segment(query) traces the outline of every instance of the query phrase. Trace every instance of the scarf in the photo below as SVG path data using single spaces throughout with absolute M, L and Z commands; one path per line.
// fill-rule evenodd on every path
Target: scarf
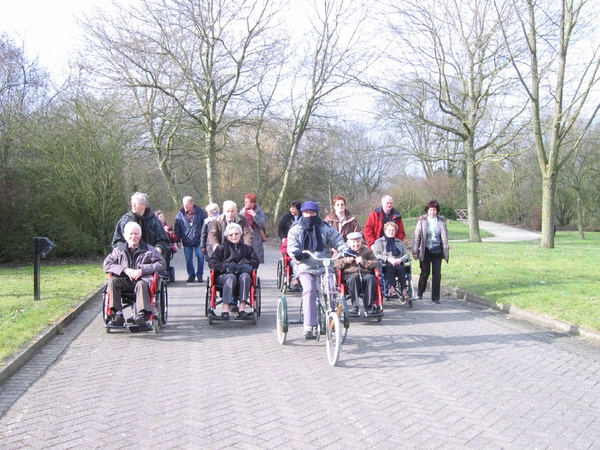
M 253 216 L 249 214 L 249 209 L 246 208 L 244 211 L 245 213 L 245 217 L 248 219 L 251 230 L 253 227 Z M 256 208 L 256 204 L 250 209 L 255 210 Z
M 311 251 L 312 252 L 324 250 L 323 242 L 321 232 L 322 219 L 318 216 L 313 216 L 309 217 L 304 217 L 300 218 L 299 223 L 303 230 L 302 243 L 302 249 Z
M 384 236 L 386 241 L 386 251 L 391 253 L 394 257 L 400 255 L 400 251 L 397 247 L 395 243 L 395 237 L 390 238 L 386 236 Z

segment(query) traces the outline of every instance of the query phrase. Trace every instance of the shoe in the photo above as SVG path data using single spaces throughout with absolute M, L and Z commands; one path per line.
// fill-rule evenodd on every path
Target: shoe
M 204 283 L 204 280 L 202 276 L 200 277 L 198 277 L 197 280 L 198 283 Z
M 420 293 L 418 296 L 417 294 L 417 299 L 422 299 L 423 297 L 422 293 L 421 295 Z
M 250 320 L 251 318 L 249 314 L 245 311 L 240 311 L 236 317 L 234 318 L 237 320 Z
M 145 325 L 147 321 L 146 317 L 144 313 L 145 312 L 140 312 L 135 316 L 134 323 L 138 325 Z
M 440 300 L 438 299 L 434 299 L 436 300 L 432 299 L 433 302 L 437 304 L 440 304 Z
M 301 292 L 302 290 L 302 288 L 300 284 L 298 283 L 294 284 L 293 283 L 290 287 L 290 291 L 293 292 Z
M 221 320 L 228 321 L 230 320 L 230 317 L 229 312 L 222 312 L 221 315 Z
M 402 297 L 405 301 L 406 300 L 410 299 L 410 296 L 408 294 L 406 289 L 403 289 L 402 293 Z
M 188 283 L 193 282 L 194 282 L 195 278 L 196 277 L 188 277 L 187 281 Z
M 116 326 L 114 327 L 120 326 L 120 327 L 124 326 L 125 322 L 125 321 L 124 317 L 122 313 L 116 313 L 112 315 L 112 318 L 108 323 L 109 326 Z
M 311 327 L 305 327 L 304 334 L 304 338 L 307 340 L 311 340 L 316 339 L 316 332 L 315 327 Z
M 358 306 L 354 306 L 350 311 L 350 314 L 357 315 L 358 315 L 359 311 L 359 310 Z
M 396 288 L 391 287 L 389 290 L 389 292 L 388 296 L 391 298 L 399 298 L 399 296 L 395 289 Z

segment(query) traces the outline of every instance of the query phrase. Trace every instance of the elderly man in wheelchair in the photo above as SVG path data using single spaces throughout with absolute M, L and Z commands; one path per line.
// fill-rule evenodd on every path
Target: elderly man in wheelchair
M 103 262 L 103 270 L 110 275 L 107 287 L 108 303 L 112 316 L 107 325 L 111 327 L 122 327 L 126 324 L 123 315 L 122 292 L 135 292 L 135 304 L 137 313 L 133 320 L 136 325 L 145 325 L 152 313 L 152 304 L 150 296 L 150 284 L 152 283 L 154 274 L 163 272 L 166 268 L 166 262 L 156 248 L 141 240 L 142 229 L 136 222 L 130 222 L 125 225 L 123 234 L 126 242 L 117 244 Z
M 357 257 L 344 257 L 337 260 L 334 265 L 336 269 L 341 269 L 341 278 L 338 282 L 347 286 L 348 292 L 352 305 L 350 315 L 355 317 L 359 316 L 359 300 L 362 294 L 365 317 L 377 312 L 376 307 L 378 281 L 375 275 L 375 271 L 379 269 L 379 261 L 371 250 L 365 245 L 363 245 L 363 235 L 359 232 L 352 232 L 347 235 L 347 244 L 349 248 L 357 253 Z
M 237 320 L 250 320 L 251 318 L 245 310 L 253 281 L 252 276 L 253 270 L 258 268 L 259 260 L 252 246 L 242 242 L 242 227 L 236 223 L 230 223 L 225 230 L 226 240 L 215 248 L 208 262 L 210 269 L 215 271 L 215 281 L 222 289 L 222 311 L 220 320 L 229 320 L 231 307 L 234 300 L 234 294 L 237 290 L 239 300 Z

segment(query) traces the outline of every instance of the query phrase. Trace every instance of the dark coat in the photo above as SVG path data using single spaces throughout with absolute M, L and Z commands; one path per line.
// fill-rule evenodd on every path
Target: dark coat
M 234 244 L 229 241 L 227 241 L 216 247 L 208 261 L 208 266 L 219 274 L 225 273 L 227 265 L 231 263 L 240 264 L 249 264 L 256 270 L 259 266 L 259 261 L 252 246 L 242 243 Z
M 295 222 L 294 217 L 291 212 L 288 211 L 282 218 L 279 223 L 278 228 L 278 233 L 281 240 L 287 238 L 289 230 Z M 298 220 L 302 216 L 296 216 Z
M 141 239 L 146 243 L 162 250 L 165 255 L 170 247 L 170 240 L 162 224 L 150 207 L 146 207 L 144 214 L 141 216 L 134 214 L 130 211 L 123 215 L 117 224 L 113 235 L 112 246 L 114 248 L 121 243 L 126 243 L 123 233 L 125 225 L 130 222 L 136 222 L 141 227 L 142 231 Z
M 202 227 L 207 216 L 206 212 L 201 208 L 194 204 L 194 211 L 195 215 L 192 223 L 189 222 L 184 208 L 181 208 L 177 214 L 175 220 L 175 232 L 178 239 L 182 242 L 183 246 L 197 246 L 201 244 L 201 239 Z

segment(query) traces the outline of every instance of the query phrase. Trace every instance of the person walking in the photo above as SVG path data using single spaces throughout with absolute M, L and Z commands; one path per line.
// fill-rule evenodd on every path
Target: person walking
M 190 196 L 185 196 L 182 200 L 183 206 L 177 214 L 175 220 L 175 232 L 177 236 L 179 249 L 183 246 L 188 276 L 187 282 L 193 282 L 197 278 L 198 283 L 204 282 L 203 276 L 204 266 L 204 255 L 201 250 L 201 235 L 202 227 L 207 216 L 204 210 L 198 206 L 194 204 L 194 199 Z M 197 260 L 197 269 L 194 268 L 194 253 Z
M 445 217 L 439 215 L 440 208 L 439 203 L 435 200 L 431 200 L 425 206 L 425 210 L 426 214 L 419 217 L 415 228 L 413 244 L 413 258 L 420 261 L 420 265 L 421 273 L 419 278 L 417 298 L 422 299 L 423 295 L 426 290 L 428 278 L 431 272 L 432 278 L 432 302 L 440 304 L 441 264 L 443 258 L 448 264 L 449 256 L 448 233 Z
M 391 221 L 397 225 L 398 229 L 395 237 L 403 242 L 405 235 L 405 231 L 401 213 L 393 207 L 393 198 L 389 195 L 382 196 L 381 205 L 371 212 L 365 225 L 364 232 L 364 236 L 367 244 L 372 250 L 376 240 L 384 236 L 384 225 Z

